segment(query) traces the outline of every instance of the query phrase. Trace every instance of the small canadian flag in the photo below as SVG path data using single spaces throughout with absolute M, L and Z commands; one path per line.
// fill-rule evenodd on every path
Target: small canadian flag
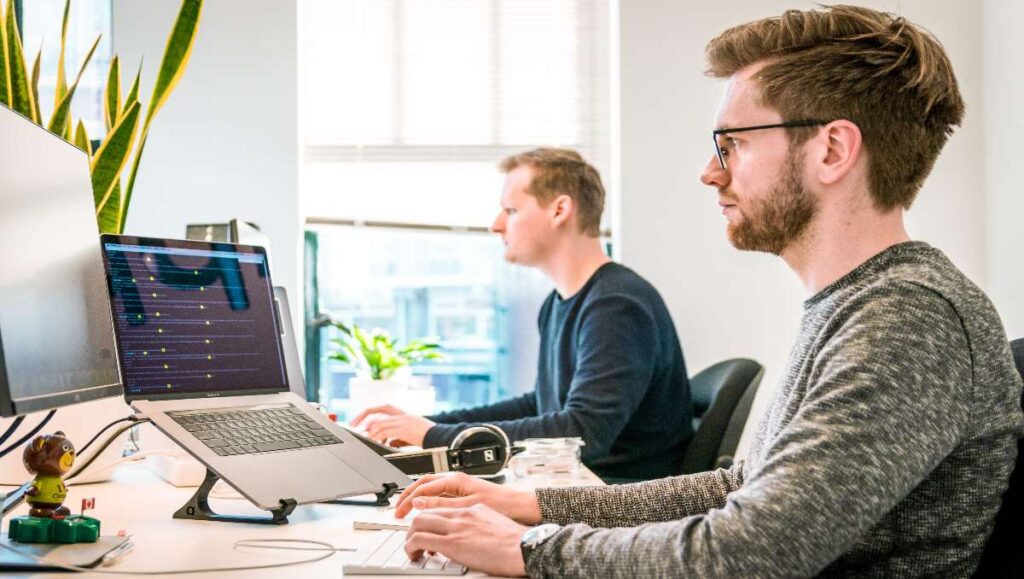
M 83 498 L 82 501 L 82 505 L 81 509 L 83 513 L 88 509 L 95 509 L 95 498 Z

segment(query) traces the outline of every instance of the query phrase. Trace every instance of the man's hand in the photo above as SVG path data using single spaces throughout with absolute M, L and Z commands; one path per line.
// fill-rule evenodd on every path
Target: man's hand
M 521 525 L 484 505 L 479 504 L 468 508 L 449 509 L 445 508 L 422 512 L 414 519 L 406 537 L 405 550 L 411 560 L 418 560 L 425 552 L 437 552 L 469 567 L 492 575 L 513 576 L 526 576 L 520 545 L 521 537 L 528 527 Z
M 361 413 L 350 423 L 354 426 L 364 425 L 369 437 L 380 442 L 389 442 L 394 445 L 411 445 L 422 446 L 427 432 L 435 423 L 425 418 L 419 416 L 408 414 L 391 405 L 385 405 L 368 408 Z
M 522 524 L 531 525 L 539 524 L 542 520 L 539 504 L 533 491 L 518 491 L 469 476 L 463 473 L 451 474 L 426 475 L 413 483 L 401 494 L 396 504 L 395 517 L 402 518 L 414 508 L 421 511 L 440 508 L 459 508 L 482 504 Z

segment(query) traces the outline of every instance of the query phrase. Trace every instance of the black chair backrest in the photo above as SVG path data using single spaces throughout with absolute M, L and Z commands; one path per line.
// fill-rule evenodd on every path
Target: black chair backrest
M 1024 577 L 1024 546 L 1020 537 L 1024 511 L 1024 439 L 1019 439 L 1016 465 L 1010 479 L 1008 488 L 1003 497 L 1003 502 L 997 515 L 994 531 L 986 544 L 979 567 L 974 577 Z M 1017 339 L 1010 343 L 1013 356 L 1018 371 L 1024 378 L 1024 339 Z
M 762 365 L 751 359 L 730 359 L 716 364 L 700 372 L 690 379 L 691 395 L 694 405 L 696 431 L 683 457 L 681 468 L 682 475 L 730 466 L 764 370 Z

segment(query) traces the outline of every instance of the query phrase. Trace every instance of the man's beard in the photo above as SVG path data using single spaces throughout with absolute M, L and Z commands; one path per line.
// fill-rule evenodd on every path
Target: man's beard
M 803 156 L 791 151 L 787 158 L 786 168 L 763 200 L 748 203 L 748 208 L 744 211 L 740 211 L 741 219 L 728 225 L 727 234 L 734 247 L 741 250 L 760 251 L 780 255 L 794 241 L 802 235 L 818 210 L 817 203 L 809 191 L 804 187 L 800 177 L 800 172 Z

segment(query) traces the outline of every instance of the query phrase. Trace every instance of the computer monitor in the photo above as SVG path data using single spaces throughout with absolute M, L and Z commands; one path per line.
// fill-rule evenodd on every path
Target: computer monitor
M 84 152 L 8 108 L 0 104 L 0 264 L 0 416 L 12 416 L 122 394 L 95 213 L 88 156 Z

